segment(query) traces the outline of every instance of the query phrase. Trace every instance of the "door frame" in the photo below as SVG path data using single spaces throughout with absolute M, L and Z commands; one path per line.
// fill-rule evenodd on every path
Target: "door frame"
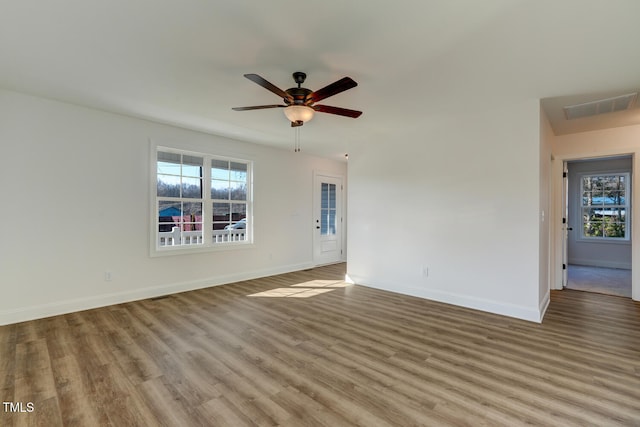
M 562 188 L 562 234 L 562 281 L 560 289 L 566 288 L 568 281 L 568 251 L 569 241 L 570 221 L 568 209 L 569 203 L 569 194 L 568 181 L 569 177 L 568 165 L 568 161 L 564 160 L 562 166 L 563 170 L 562 175 L 563 179 Z
M 311 225 L 312 235 L 312 254 L 314 266 L 346 261 L 346 184 L 344 175 L 337 174 L 329 172 L 314 170 L 312 183 L 313 187 L 312 194 L 313 199 L 312 204 L 312 221 Z M 339 233 L 338 242 L 340 254 L 338 259 L 334 261 L 327 261 L 317 257 L 316 247 L 320 244 L 319 234 L 316 228 L 316 221 L 318 217 L 318 212 L 319 206 L 317 206 L 320 196 L 320 190 L 317 184 L 320 177 L 324 177 L 339 181 L 340 185 L 340 190 L 337 199 L 339 210 L 336 215 L 339 219 L 336 224 Z
M 563 236 L 565 228 L 562 222 L 564 206 L 563 193 L 564 180 L 563 175 L 565 163 L 572 161 L 630 155 L 633 159 L 631 172 L 632 194 L 631 202 L 633 207 L 640 198 L 640 175 L 637 161 L 640 161 L 640 153 L 632 150 L 618 150 L 614 149 L 596 153 L 577 153 L 553 156 L 551 168 L 553 193 L 551 210 L 552 214 L 551 220 L 552 234 L 553 239 L 550 264 L 552 269 L 550 290 L 563 290 Z M 636 208 L 631 210 L 630 222 L 632 249 L 632 266 L 640 265 L 640 209 Z M 632 299 L 640 302 L 640 268 L 632 268 Z

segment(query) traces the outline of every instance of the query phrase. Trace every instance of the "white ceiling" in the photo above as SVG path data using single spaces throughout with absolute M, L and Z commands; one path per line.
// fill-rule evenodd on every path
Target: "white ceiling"
M 403 126 L 418 127 L 425 116 L 466 109 L 483 108 L 484 104 L 542 98 L 546 109 L 581 96 L 629 93 L 640 88 L 640 55 L 636 45 L 640 39 L 640 0 L 427 0 L 363 1 L 237 0 L 233 1 L 195 0 L 0 0 L 0 86 L 15 90 L 254 142 L 293 149 L 294 133 L 280 109 L 236 112 L 230 107 L 278 103 L 278 97 L 241 76 L 255 72 L 283 89 L 295 86 L 290 73 L 303 70 L 308 76 L 304 86 L 316 90 L 344 76 L 351 76 L 360 86 L 321 102 L 325 104 L 365 111 L 359 119 L 320 114 L 300 129 L 303 151 L 328 157 L 342 158 L 352 142 L 391 140 Z M 549 112 L 554 128 L 559 129 L 562 119 Z

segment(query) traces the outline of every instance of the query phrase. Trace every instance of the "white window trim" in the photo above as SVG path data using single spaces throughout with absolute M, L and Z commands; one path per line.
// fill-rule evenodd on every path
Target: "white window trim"
M 578 209 L 579 229 L 578 240 L 585 242 L 615 244 L 629 244 L 631 240 L 630 217 L 631 219 L 631 197 L 632 193 L 631 186 L 631 173 L 618 171 L 600 171 L 598 172 L 585 172 L 578 175 L 579 182 L 578 195 Z M 625 176 L 626 185 L 625 192 L 625 206 L 626 211 L 625 220 L 625 238 L 616 237 L 584 236 L 583 207 L 582 200 L 583 190 L 583 178 L 589 176 L 606 176 L 611 175 Z
M 150 208 L 149 212 L 150 232 L 149 238 L 150 250 L 150 256 L 154 257 L 234 250 L 251 248 L 255 247 L 254 243 L 253 222 L 253 178 L 254 162 L 251 160 L 205 152 L 156 144 L 151 141 L 149 160 L 150 164 L 149 185 L 150 191 L 149 204 Z M 157 208 L 157 155 L 158 151 L 203 157 L 204 161 L 203 170 L 203 194 L 210 197 L 203 197 L 203 243 L 198 245 L 159 246 L 158 241 Z M 212 239 L 204 230 L 209 228 L 212 224 L 212 219 L 211 205 L 213 201 L 210 196 L 211 170 L 205 164 L 212 159 L 244 163 L 248 164 L 247 177 L 247 217 L 246 239 L 242 241 L 218 243 L 213 244 Z

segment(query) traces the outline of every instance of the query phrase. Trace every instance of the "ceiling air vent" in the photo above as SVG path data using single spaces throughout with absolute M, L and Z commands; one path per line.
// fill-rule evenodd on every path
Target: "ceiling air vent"
M 637 92 L 629 94 L 590 102 L 563 107 L 566 119 L 569 120 L 585 117 L 608 113 L 626 110 L 632 108 L 635 103 L 637 96 Z

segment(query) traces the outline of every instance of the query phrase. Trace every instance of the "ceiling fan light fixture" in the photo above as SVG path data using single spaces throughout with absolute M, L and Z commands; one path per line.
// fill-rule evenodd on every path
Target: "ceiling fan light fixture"
M 306 74 L 302 72 L 294 72 L 293 77 L 298 87 L 283 90 L 269 82 L 262 77 L 256 74 L 244 74 L 244 77 L 248 79 L 278 96 L 285 103 L 242 107 L 233 107 L 232 109 L 236 111 L 258 110 L 262 109 L 283 108 L 284 114 L 290 122 L 292 127 L 298 127 L 311 120 L 316 112 L 324 113 L 353 118 L 357 118 L 363 113 L 360 111 L 326 105 L 318 105 L 317 102 L 356 87 L 357 83 L 349 77 L 345 77 L 326 86 L 316 91 L 314 91 L 300 86 L 305 80 Z
M 294 122 L 306 122 L 310 121 L 313 117 L 315 112 L 313 108 L 303 105 L 290 105 L 284 109 L 284 113 L 289 121 Z

